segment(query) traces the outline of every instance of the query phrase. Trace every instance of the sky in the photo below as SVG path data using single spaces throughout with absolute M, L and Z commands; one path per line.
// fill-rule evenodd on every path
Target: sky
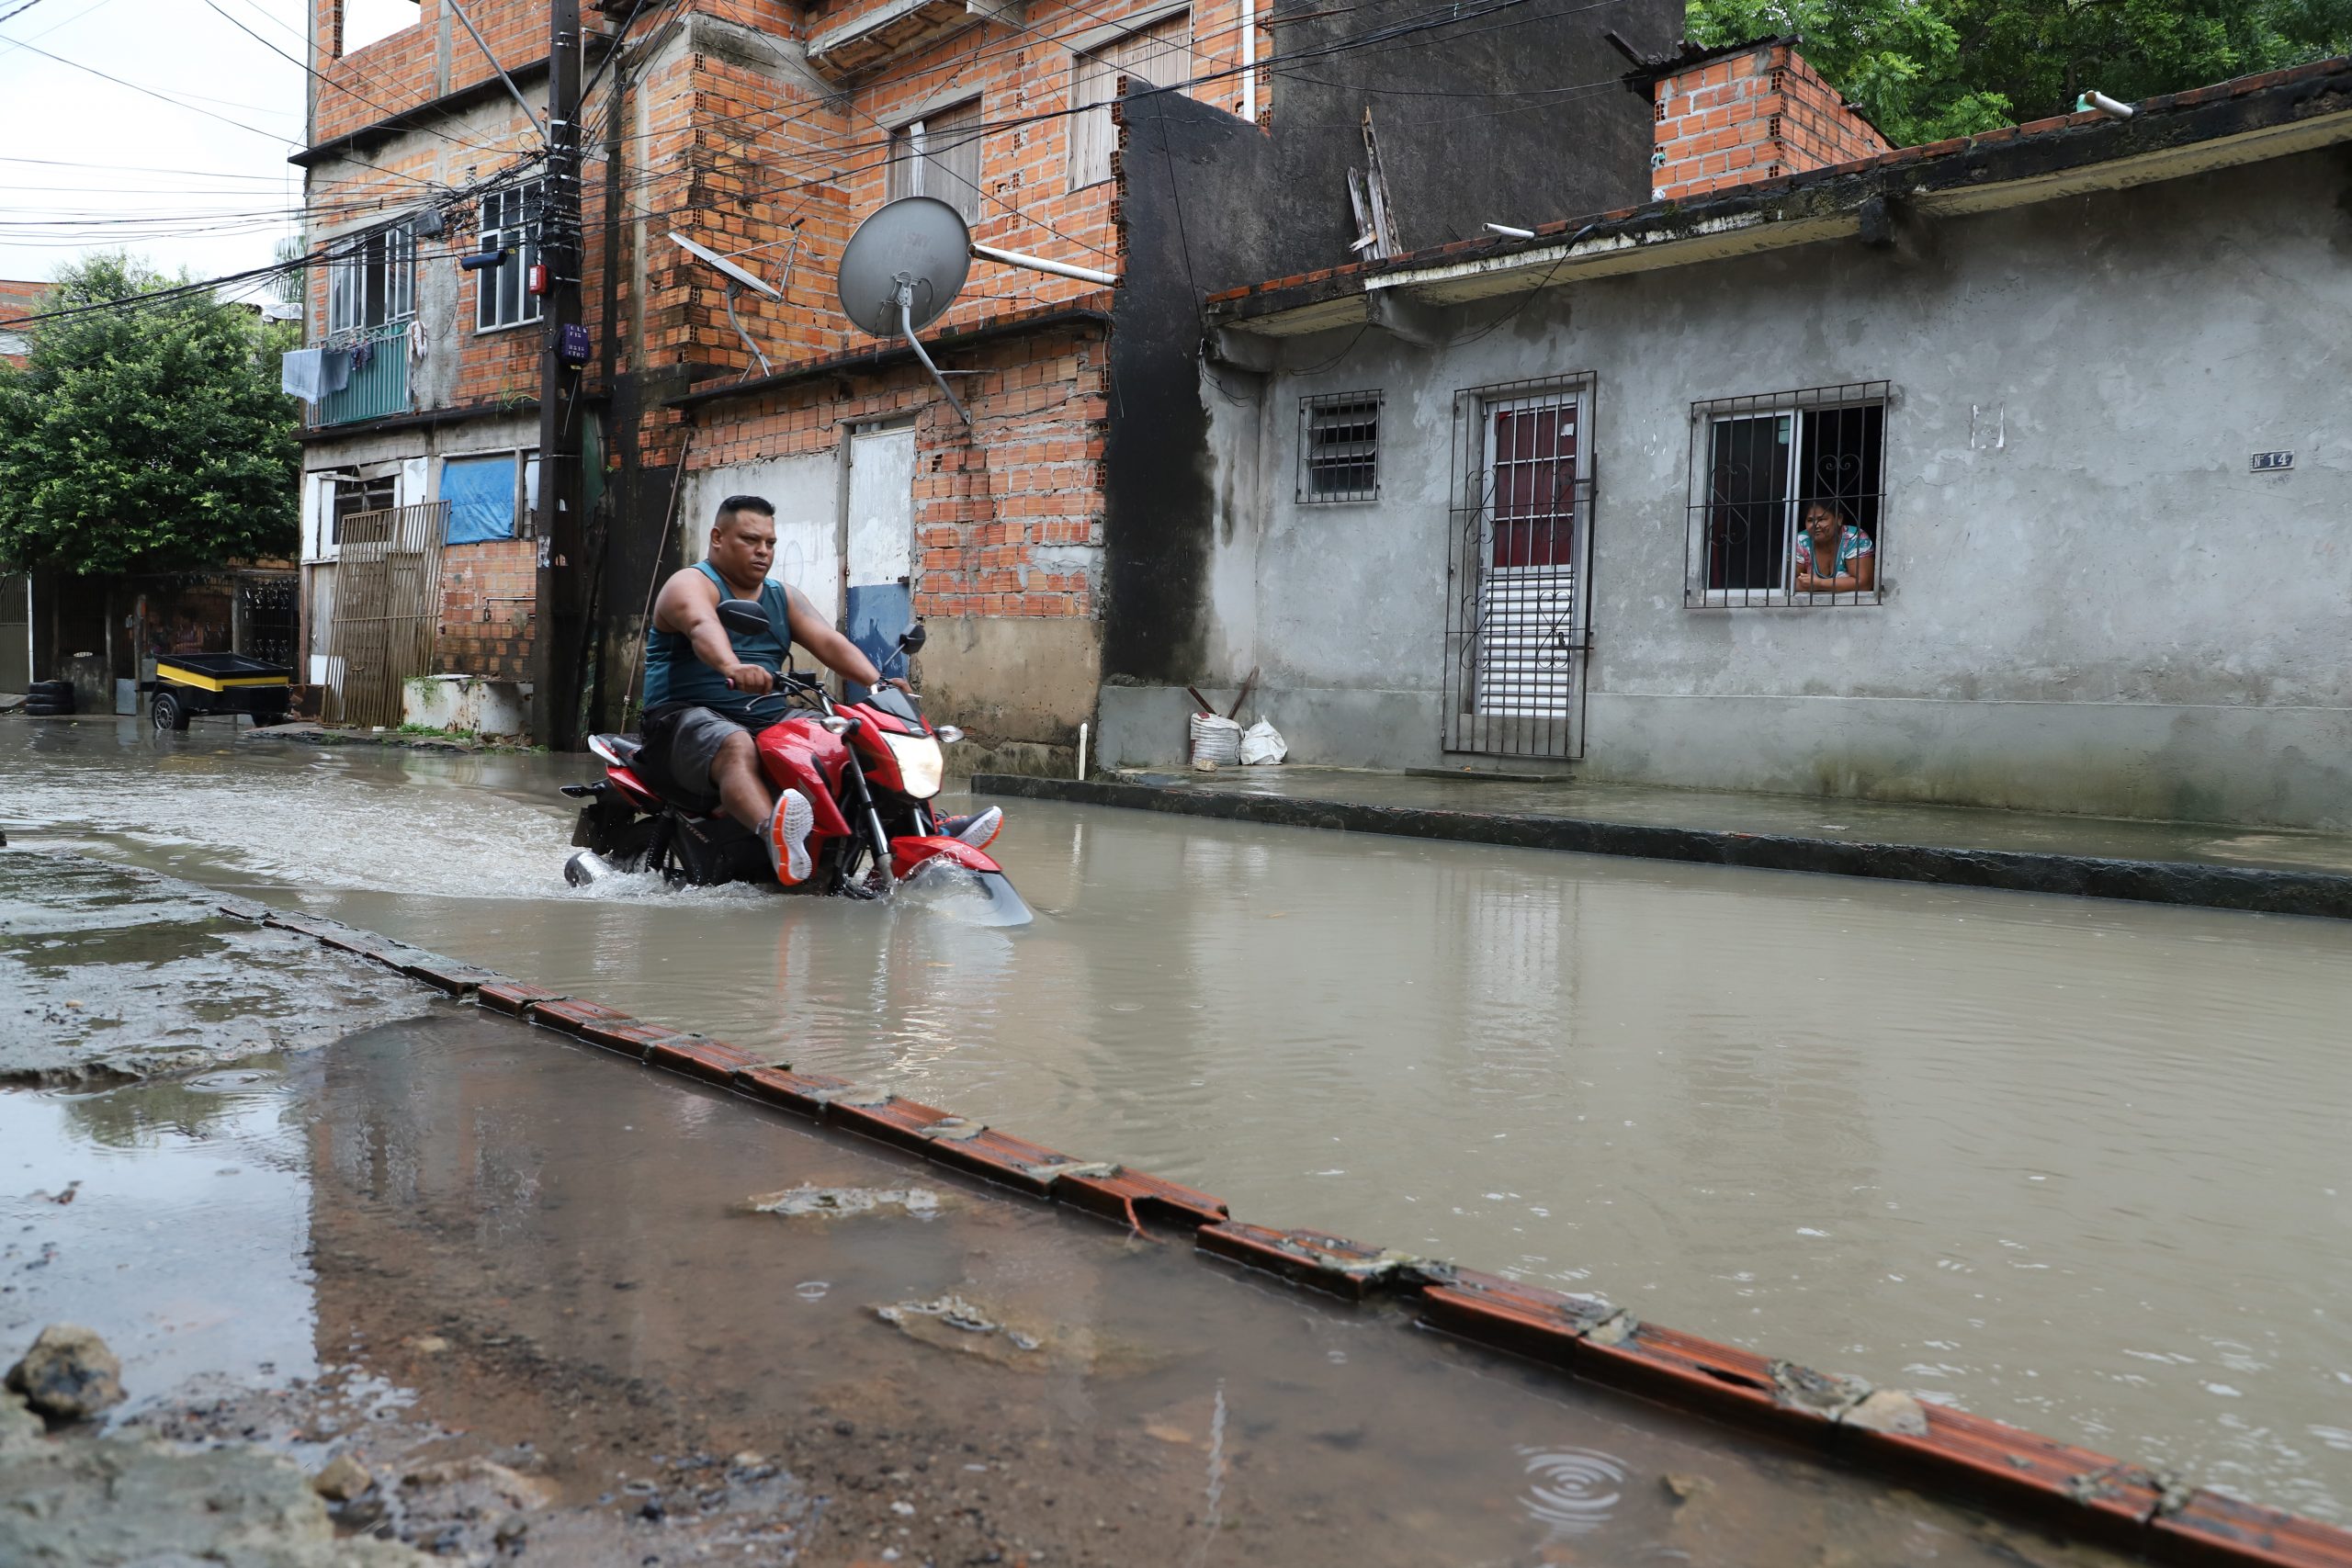
M 279 238 L 298 232 L 301 172 L 285 161 L 304 143 L 306 0 L 0 0 L 0 278 L 44 280 L 85 254 L 124 248 L 164 272 L 212 277 L 270 264 Z M 346 0 L 346 48 L 415 21 L 414 0 Z

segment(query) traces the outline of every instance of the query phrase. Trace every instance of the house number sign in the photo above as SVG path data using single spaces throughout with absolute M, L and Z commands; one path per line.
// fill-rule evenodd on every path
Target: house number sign
M 2290 451 L 2256 452 L 2251 457 L 2251 470 L 2257 472 L 2291 469 L 2293 463 L 2293 453 Z

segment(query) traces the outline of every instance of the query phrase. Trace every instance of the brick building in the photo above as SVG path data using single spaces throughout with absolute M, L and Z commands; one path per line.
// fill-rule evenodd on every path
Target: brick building
M 25 362 L 29 344 L 22 327 L 12 327 L 9 323 L 39 312 L 50 285 L 39 282 L 0 279 L 0 360 L 21 367 Z
M 1110 607 L 1124 595 L 1145 642 L 1170 574 L 1182 574 L 1204 431 L 1201 299 L 1209 290 L 1362 254 L 1349 185 L 1376 126 L 1393 223 L 1418 245 L 1640 196 L 1649 117 L 1621 92 L 1565 94 L 1565 83 L 1615 84 L 1605 33 L 1669 42 L 1680 7 L 1659 0 L 1532 0 L 1502 29 L 1403 0 L 1339 8 L 1263 0 L 598 0 L 585 6 L 582 209 L 588 524 L 581 573 L 588 634 L 580 660 L 590 724 L 624 723 L 650 589 L 660 571 L 699 557 L 717 500 L 750 491 L 778 505 L 779 570 L 868 643 L 894 634 L 910 610 L 932 620 L 919 682 L 980 744 L 970 759 L 1041 765 L 1068 747 L 1125 664 Z M 437 547 L 428 646 L 435 671 L 518 680 L 531 669 L 541 547 L 536 478 L 541 333 L 529 282 L 539 219 L 540 133 L 443 0 L 421 0 L 416 26 L 344 53 L 338 0 L 315 0 L 310 180 L 314 365 L 303 501 L 308 650 L 315 680 L 336 680 L 337 572 L 355 584 L 345 523 L 363 513 L 377 596 L 399 590 L 381 566 L 385 531 L 421 526 Z M 967 426 L 903 346 L 856 330 L 833 299 L 834 267 L 856 223 L 895 196 L 934 195 L 960 210 L 978 242 L 1119 275 L 1115 289 L 976 259 L 962 296 L 922 336 L 972 415 Z M 545 0 L 481 0 L 465 10 L 526 101 L 541 101 L 549 56 Z M 726 278 L 672 242 L 673 232 L 734 259 L 777 290 L 728 299 Z M 1496 100 L 1519 91 L 1508 121 L 1541 181 L 1490 156 Z M 1425 96 L 1452 91 L 1470 111 L 1426 117 Z M 503 265 L 462 269 L 487 244 Z
M 1652 66 L 1656 128 L 1651 198 L 1678 199 L 1883 154 L 1892 150 L 1887 141 L 1795 51 L 1795 39 L 1780 37 L 1718 50 L 1691 51 Z

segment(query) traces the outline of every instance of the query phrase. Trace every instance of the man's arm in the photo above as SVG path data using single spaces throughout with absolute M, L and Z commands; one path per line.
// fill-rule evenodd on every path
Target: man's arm
M 809 650 L 819 660 L 848 681 L 869 687 L 884 684 L 895 685 L 903 691 L 910 689 L 905 680 L 894 678 L 886 682 L 874 664 L 856 645 L 823 619 L 801 592 L 787 586 L 790 638 Z
M 726 677 L 736 690 L 751 694 L 763 694 L 774 689 L 775 676 L 761 666 L 741 663 L 716 611 L 719 601 L 718 590 L 703 573 L 688 568 L 674 574 L 664 586 L 656 602 L 653 623 L 657 628 L 687 637 L 698 660 Z

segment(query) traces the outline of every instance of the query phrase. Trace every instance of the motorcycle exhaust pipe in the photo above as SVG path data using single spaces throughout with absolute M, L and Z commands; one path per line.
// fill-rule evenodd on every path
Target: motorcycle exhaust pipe
M 582 849 L 567 861 L 564 867 L 564 875 L 569 884 L 576 887 L 585 887 L 614 874 L 614 868 L 593 850 Z

